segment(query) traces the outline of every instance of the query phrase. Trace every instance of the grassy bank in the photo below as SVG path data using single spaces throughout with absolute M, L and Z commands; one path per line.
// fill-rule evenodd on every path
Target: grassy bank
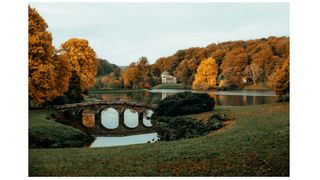
M 30 147 L 80 147 L 87 143 L 91 143 L 94 139 L 90 136 L 79 130 L 70 126 L 55 122 L 52 118 L 48 118 L 55 112 L 51 111 L 46 111 L 39 110 L 35 111 L 29 111 L 29 143 Z
M 251 90 L 271 90 L 271 88 L 267 86 L 268 85 L 261 83 L 257 83 L 259 84 L 254 84 L 247 86 L 246 86 L 242 89 Z
M 100 148 L 78 148 L 56 149 L 29 149 L 29 175 L 32 176 L 289 176 L 289 103 L 274 104 L 254 106 L 232 107 L 217 107 L 217 111 L 227 111 L 237 118 L 224 128 L 202 137 L 168 142 L 160 142 L 151 144 L 133 145 L 116 147 Z M 191 116 L 200 119 L 210 116 L 210 112 Z
M 93 90 L 89 90 L 89 95 L 90 93 L 93 94 L 98 94 L 100 93 L 104 94 L 102 93 L 115 92 L 142 92 L 146 90 L 144 89 L 100 89 L 96 90 L 92 89 Z
M 153 87 L 151 88 L 154 89 L 188 89 L 185 85 L 181 84 L 159 84 Z

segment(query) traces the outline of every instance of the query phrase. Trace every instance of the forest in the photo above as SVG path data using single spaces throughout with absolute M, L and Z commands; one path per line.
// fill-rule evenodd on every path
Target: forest
M 47 30 L 48 25 L 36 10 L 29 6 L 29 18 L 28 22 L 29 32 L 29 77 L 29 105 L 34 104 L 61 104 L 78 102 L 83 101 L 83 94 L 85 94 L 91 89 L 116 89 L 123 88 L 127 89 L 146 88 L 151 88 L 156 85 L 161 83 L 161 73 L 166 71 L 178 78 L 178 82 L 188 88 L 197 90 L 224 89 L 240 89 L 249 85 L 263 84 L 273 89 L 277 95 L 284 95 L 289 94 L 289 45 L 290 41 L 289 37 L 272 37 L 242 41 L 242 40 L 217 43 L 212 43 L 205 47 L 193 47 L 186 49 L 179 50 L 173 55 L 157 59 L 154 64 L 150 64 L 148 58 L 143 56 L 123 69 L 105 59 L 98 58 L 93 48 L 90 47 L 88 40 L 84 39 L 72 38 L 61 44 L 60 48 L 55 48 L 52 43 L 52 34 Z
M 158 58 L 154 64 L 149 64 L 146 57 L 140 58 L 137 62 L 131 63 L 129 67 L 122 72 L 121 77 L 124 88 L 142 88 L 146 86 L 153 86 L 160 83 L 160 74 L 165 71 L 177 77 L 178 81 L 188 87 L 199 90 L 204 90 L 218 88 L 234 89 L 241 88 L 248 85 L 255 84 L 263 84 L 267 85 L 275 90 L 277 94 L 285 94 L 289 93 L 289 37 L 270 37 L 244 41 L 232 41 L 215 44 L 215 42 L 205 47 L 194 47 L 177 51 L 176 53 L 170 56 Z

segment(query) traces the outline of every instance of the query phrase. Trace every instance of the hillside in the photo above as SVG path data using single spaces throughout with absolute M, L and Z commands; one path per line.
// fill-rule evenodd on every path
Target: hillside
M 230 41 L 217 44 L 213 43 L 205 47 L 195 47 L 179 50 L 173 55 L 166 57 L 161 57 L 153 64 L 149 64 L 147 57 L 142 57 L 136 62 L 131 63 L 127 68 L 123 70 L 121 77 L 122 85 L 126 88 L 142 88 L 147 85 L 151 87 L 161 83 L 160 74 L 165 71 L 168 71 L 170 75 L 174 75 L 178 79 L 178 83 L 191 87 L 195 81 L 195 75 L 199 74 L 198 69 L 201 63 L 212 58 L 212 63 L 218 67 L 213 70 L 207 69 L 206 71 L 215 72 L 210 74 L 204 73 L 216 82 L 208 88 L 223 87 L 229 89 L 235 89 L 242 88 L 249 85 L 264 84 L 271 87 L 281 81 L 286 81 L 287 79 L 278 80 L 280 76 L 289 66 L 289 53 L 290 41 L 289 37 L 273 37 L 242 41 Z M 209 77 L 204 77 L 197 82 L 204 85 Z M 216 77 L 210 77 L 214 75 Z
M 202 137 L 168 142 L 103 148 L 78 148 L 56 149 L 29 149 L 29 175 L 32 176 L 289 176 L 289 103 L 274 104 L 254 106 L 230 107 L 219 107 L 216 111 L 224 111 L 231 112 L 237 119 L 233 121 L 227 126 L 222 129 Z M 210 113 L 194 115 L 197 118 L 209 117 Z

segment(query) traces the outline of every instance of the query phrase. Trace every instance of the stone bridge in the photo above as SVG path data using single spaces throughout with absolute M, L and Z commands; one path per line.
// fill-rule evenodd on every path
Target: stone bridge
M 70 104 L 55 106 L 55 109 L 63 115 L 63 119 L 69 124 L 81 129 L 84 131 L 93 135 L 118 135 L 118 136 L 144 133 L 155 132 L 155 120 L 151 119 L 150 111 L 152 114 L 157 105 L 150 105 L 124 101 L 114 102 L 98 101 L 96 102 L 87 102 Z M 111 128 L 107 127 L 103 124 L 102 119 L 103 111 L 105 110 L 110 111 L 108 110 L 114 111 L 113 118 L 118 120 L 117 126 Z M 125 114 L 129 112 L 133 114 L 134 121 L 136 121 L 138 125 L 134 127 L 130 126 L 125 123 Z M 111 117 L 105 116 L 107 117 L 103 117 L 104 121 L 108 121 Z M 145 123 L 149 121 L 149 125 Z M 132 118 L 127 118 L 132 120 Z

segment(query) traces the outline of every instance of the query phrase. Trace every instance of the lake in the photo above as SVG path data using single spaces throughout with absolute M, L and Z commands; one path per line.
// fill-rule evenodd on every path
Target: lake
M 269 90 L 244 90 L 222 91 L 198 91 L 188 90 L 160 89 L 155 90 L 129 91 L 108 91 L 101 93 L 97 93 L 91 92 L 90 95 L 98 99 L 108 101 L 117 101 L 122 100 L 139 102 L 149 104 L 157 104 L 163 99 L 168 96 L 179 92 L 190 91 L 194 93 L 207 93 L 215 99 L 216 105 L 221 106 L 243 106 L 265 104 L 272 103 L 276 101 L 277 97 L 273 91 Z
M 119 146 L 124 145 L 139 144 L 143 144 L 148 142 L 152 143 L 156 141 L 158 139 L 157 134 L 158 133 L 148 133 L 146 134 L 134 135 L 118 137 L 96 137 L 96 140 L 89 146 L 92 147 L 102 147 Z
M 163 99 L 168 96 L 179 92 L 190 91 L 194 93 L 207 93 L 215 99 L 217 106 L 243 106 L 265 104 L 272 103 L 276 101 L 277 97 L 273 91 L 269 90 L 244 90 L 222 91 L 198 91 L 188 90 L 160 89 L 158 90 L 152 90 L 130 91 L 120 90 L 122 91 L 107 91 L 102 93 L 100 92 L 98 93 L 90 92 L 90 96 L 100 100 L 109 101 L 117 101 L 122 100 L 139 102 L 149 104 L 157 104 Z M 125 145 L 134 144 L 138 144 L 150 142 L 154 142 L 157 138 L 157 133 L 149 133 L 147 134 L 135 135 L 119 137 L 96 137 L 96 140 L 92 143 L 90 147 L 104 147 Z M 102 124 L 106 127 L 111 129 L 115 128 L 119 125 L 117 112 L 111 108 L 103 111 L 102 114 Z M 137 113 L 135 112 L 126 111 L 124 115 L 127 120 L 126 125 L 130 127 L 134 127 L 138 125 Z M 144 119 L 145 124 L 151 125 L 151 122 Z

